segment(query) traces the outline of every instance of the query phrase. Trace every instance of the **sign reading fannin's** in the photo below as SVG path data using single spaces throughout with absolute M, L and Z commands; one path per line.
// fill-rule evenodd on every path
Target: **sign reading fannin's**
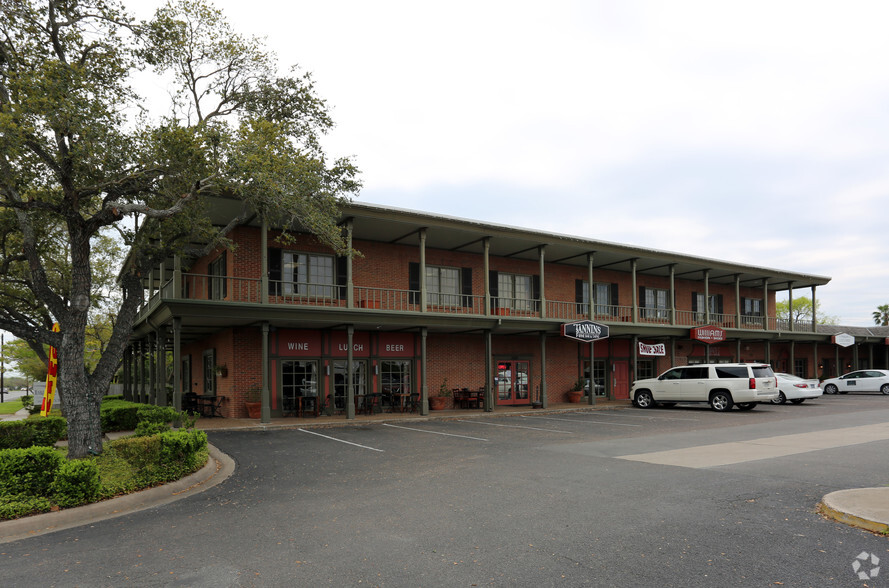
M 609 334 L 609 327 L 606 325 L 587 320 L 570 323 L 566 323 L 562 325 L 562 335 L 566 337 L 585 342 L 589 342 L 598 340 L 608 338 Z

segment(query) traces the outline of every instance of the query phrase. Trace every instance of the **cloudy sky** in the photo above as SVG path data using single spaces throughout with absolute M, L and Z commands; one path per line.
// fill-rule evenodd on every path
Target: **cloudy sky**
M 354 155 L 365 184 L 359 200 L 833 277 L 831 283 L 817 291 L 823 312 L 848 325 L 870 325 L 875 307 L 889 302 L 889 262 L 885 251 L 889 186 L 889 34 L 889 4 L 884 1 L 635 1 L 452 1 L 327 0 L 320 2 L 265 0 L 216 0 L 239 32 L 265 37 L 284 69 L 295 63 L 313 74 L 319 94 L 330 103 L 337 126 L 326 142 L 331 155 Z M 144 18 L 161 2 L 128 3 Z

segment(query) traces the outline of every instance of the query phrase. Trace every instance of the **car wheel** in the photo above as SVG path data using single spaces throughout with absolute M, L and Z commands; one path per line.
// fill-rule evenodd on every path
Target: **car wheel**
M 883 384 L 880 389 L 881 393 L 885 395 L 889 395 L 889 384 Z
M 757 403 L 753 402 L 748 402 L 750 403 L 738 403 L 737 405 L 738 409 L 744 411 L 748 411 L 753 409 L 756 407 Z
M 710 394 L 710 405 L 713 410 L 721 412 L 730 410 L 734 403 L 730 393 L 726 391 L 717 391 Z
M 801 404 L 806 400 L 804 399 L 792 399 L 791 402 L 793 404 Z
M 648 408 L 652 407 L 655 403 L 652 395 L 650 391 L 646 390 L 641 390 L 637 392 L 634 398 L 634 403 L 637 407 L 642 408 Z
M 770 402 L 773 404 L 783 404 L 786 402 L 786 398 L 783 392 L 779 392 L 779 394 L 777 398 L 771 400 Z
M 833 384 L 829 384 L 824 387 L 824 390 L 823 390 L 825 394 L 837 394 L 838 390 L 837 386 Z

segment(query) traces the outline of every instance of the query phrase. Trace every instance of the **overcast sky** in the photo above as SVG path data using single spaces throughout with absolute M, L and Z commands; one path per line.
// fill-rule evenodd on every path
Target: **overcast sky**
M 816 292 L 823 311 L 847 325 L 872 325 L 872 311 L 889 301 L 889 262 L 885 251 L 889 195 L 889 33 L 889 3 L 882 1 L 613 1 L 385 1 L 216 0 L 239 32 L 263 36 L 278 55 L 282 71 L 294 63 L 313 73 L 318 93 L 330 103 L 337 126 L 326 142 L 330 155 L 353 155 L 365 183 L 359 200 L 832 277 L 831 283 Z M 128 3 L 143 18 L 161 2 Z

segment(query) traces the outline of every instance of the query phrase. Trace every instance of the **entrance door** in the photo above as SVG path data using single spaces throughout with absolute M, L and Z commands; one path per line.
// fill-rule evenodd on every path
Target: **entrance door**
M 346 385 L 347 379 L 347 361 L 333 361 L 333 381 L 334 401 L 336 410 L 344 410 L 347 391 Z M 366 386 L 367 382 L 367 362 L 363 360 L 353 360 L 352 364 L 353 368 L 353 382 L 355 395 L 365 395 L 367 390 Z
M 498 361 L 495 367 L 494 381 L 497 395 L 496 404 L 501 405 L 513 405 L 530 404 L 530 361 L 515 361 Z

